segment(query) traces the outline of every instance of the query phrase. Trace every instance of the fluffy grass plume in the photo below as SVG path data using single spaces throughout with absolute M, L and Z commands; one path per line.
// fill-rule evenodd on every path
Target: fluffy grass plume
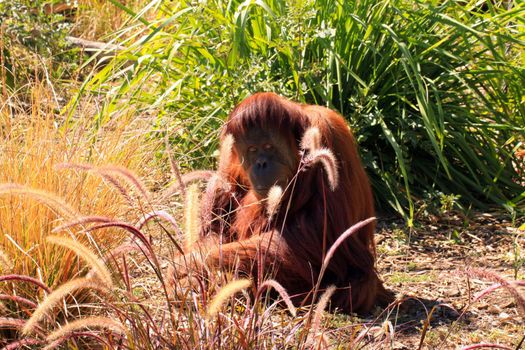
M 52 232 L 58 232 L 74 227 L 74 226 L 90 224 L 95 223 L 108 223 L 113 221 L 113 219 L 107 217 L 101 216 L 85 216 L 87 217 L 82 217 L 77 220 L 68 222 L 53 229 Z
M 231 163 L 232 149 L 235 141 L 233 135 L 229 134 L 227 134 L 224 138 L 221 144 L 220 151 L 220 161 L 218 169 L 220 174 L 224 174 L 228 165 Z
M 240 280 L 235 280 L 229 283 L 219 290 L 219 291 L 208 306 L 207 314 L 207 318 L 210 319 L 216 315 L 219 311 L 221 307 L 228 298 L 236 293 L 241 291 L 250 287 L 252 283 L 250 279 L 238 279 Z
M 97 174 L 109 182 L 129 201 L 133 204 L 133 201 L 126 188 L 124 187 L 119 179 L 121 179 L 130 187 L 134 189 L 140 196 L 144 200 L 149 201 L 151 197 L 150 192 L 137 175 L 130 170 L 124 167 L 115 165 L 104 165 L 99 167 L 87 164 L 62 163 L 57 165 L 57 169 L 75 169 L 87 171 Z
M 330 189 L 333 191 L 337 188 L 339 181 L 339 175 L 337 167 L 337 163 L 336 158 L 333 153 L 329 149 L 323 148 L 318 148 L 320 149 L 315 149 L 309 153 L 305 160 L 305 165 L 312 165 L 321 162 L 322 165 L 326 173 L 328 180 Z
M 31 188 L 17 184 L 9 183 L 0 184 L 0 195 L 23 195 L 33 199 L 47 206 L 56 213 L 67 219 L 74 219 L 80 216 L 75 209 L 70 206 L 61 198 L 49 192 Z
M 230 185 L 218 171 L 211 177 L 207 183 L 206 189 L 203 197 L 201 201 L 201 213 L 202 211 L 201 223 L 202 227 L 209 227 L 213 219 L 213 206 L 214 206 L 216 197 L 218 192 L 227 192 L 231 191 Z
M 316 150 L 321 148 L 321 137 L 319 129 L 316 127 L 309 127 L 305 132 L 301 140 L 300 147 L 304 150 L 309 150 L 311 151 Z
M 276 185 L 271 187 L 268 193 L 267 202 L 267 207 L 268 217 L 271 218 L 276 213 L 280 203 L 283 192 L 282 188 Z
M 285 303 L 292 316 L 296 317 L 296 309 L 292 302 L 290 297 L 289 295 L 282 285 L 276 281 L 272 279 L 263 282 L 260 286 L 258 290 L 258 295 L 260 294 L 266 289 L 270 287 L 277 291 Z
M 182 236 L 182 232 L 175 218 L 170 214 L 163 210 L 155 210 L 145 214 L 136 224 L 137 229 L 141 230 L 146 223 L 153 219 L 162 219 L 170 224 L 180 236 Z
M 319 332 L 322 316 L 325 309 L 328 304 L 333 293 L 335 292 L 336 288 L 334 285 L 330 285 L 321 296 L 315 308 L 313 321 L 312 324 L 312 331 L 315 333 Z
M 71 333 L 83 329 L 93 329 L 93 328 L 110 330 L 110 331 L 118 333 L 123 334 L 125 333 L 125 329 L 121 323 L 107 317 L 97 316 L 93 316 L 73 321 L 64 325 L 59 329 L 53 332 L 47 336 L 46 340 L 50 342 L 54 341 L 66 336 Z
M 111 274 L 102 260 L 99 259 L 96 254 L 87 247 L 76 241 L 72 239 L 65 237 L 54 236 L 50 236 L 46 238 L 47 242 L 67 248 L 73 251 L 91 267 L 100 279 L 108 288 L 112 288 L 113 285 L 112 282 Z
M 200 220 L 200 213 L 199 184 L 192 184 L 188 189 L 186 198 L 185 217 L 185 246 L 186 252 L 189 252 L 193 246 L 195 242 L 197 242 L 201 225 Z
M 107 289 L 100 281 L 89 278 L 77 278 L 63 284 L 45 298 L 43 301 L 34 312 L 22 329 L 22 334 L 27 335 L 33 332 L 38 323 L 44 318 L 47 313 L 51 310 L 66 296 L 80 289 L 93 289 L 103 291 Z

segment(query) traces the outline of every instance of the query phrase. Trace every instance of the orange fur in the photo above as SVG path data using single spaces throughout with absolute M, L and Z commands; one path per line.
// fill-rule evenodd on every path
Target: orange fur
M 207 263 L 231 267 L 236 266 L 245 274 L 254 276 L 256 281 L 260 281 L 270 273 L 294 298 L 295 303 L 310 301 L 309 293 L 316 283 L 324 256 L 329 248 L 344 231 L 357 222 L 374 216 L 373 197 L 368 179 L 360 160 L 355 141 L 343 118 L 337 113 L 324 107 L 298 104 L 271 93 L 258 93 L 248 98 L 232 111 L 222 133 L 222 139 L 231 134 L 235 139 L 251 128 L 261 128 L 270 132 L 278 132 L 289 140 L 289 152 L 297 156 L 297 175 L 283 192 L 283 196 L 279 211 L 272 220 L 267 219 L 264 200 L 260 200 L 250 188 L 250 183 L 239 161 L 239 155 L 232 151 L 229 164 L 221 170 L 231 186 L 230 190 L 208 191 L 214 196 L 204 200 L 210 201 L 212 214 L 204 213 L 211 221 L 203 223 L 202 236 L 222 236 L 222 244 L 208 246 Z M 333 284 L 338 288 L 331 297 L 332 307 L 337 307 L 346 312 L 367 312 L 377 301 L 386 301 L 389 296 L 375 270 L 375 249 L 373 224 L 364 227 L 341 244 L 331 260 L 321 282 L 322 289 Z M 304 155 L 299 148 L 302 136 L 309 127 L 317 127 L 321 136 L 321 146 L 331 151 L 335 157 L 339 181 L 334 191 L 330 190 L 323 166 L 315 165 L 306 169 L 300 168 L 301 160 Z

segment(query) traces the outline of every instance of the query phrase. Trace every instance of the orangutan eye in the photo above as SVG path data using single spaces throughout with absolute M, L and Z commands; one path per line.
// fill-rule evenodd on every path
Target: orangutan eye
M 252 152 L 252 153 L 257 151 L 257 147 L 253 146 L 249 146 L 248 148 L 248 152 Z
M 264 150 L 269 151 L 273 149 L 273 146 L 270 144 L 265 144 L 263 147 Z

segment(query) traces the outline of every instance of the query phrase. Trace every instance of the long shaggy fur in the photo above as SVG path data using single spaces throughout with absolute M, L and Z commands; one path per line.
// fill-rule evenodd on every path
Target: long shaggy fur
M 249 129 L 256 128 L 281 133 L 289 142 L 289 151 L 297 155 L 297 175 L 283 191 L 279 212 L 270 220 L 266 214 L 265 205 L 250 188 L 250 182 L 241 165 L 240 156 L 232 149 L 228 165 L 221 161 L 222 174 L 231 186 L 229 191 L 216 191 L 211 208 L 213 220 L 203 226 L 201 237 L 221 235 L 223 244 L 209 247 L 208 263 L 232 267 L 237 266 L 245 273 L 254 277 L 254 281 L 259 281 L 269 273 L 287 290 L 296 304 L 311 301 L 311 289 L 316 285 L 323 260 L 328 250 L 341 234 L 355 223 L 374 216 L 373 198 L 368 179 L 360 160 L 354 138 L 342 117 L 334 111 L 320 106 L 304 105 L 292 102 L 272 93 L 258 93 L 248 98 L 232 111 L 222 133 L 223 140 L 228 140 L 231 134 L 235 140 Z M 367 312 L 378 301 L 386 301 L 389 295 L 376 274 L 375 263 L 374 225 L 369 223 L 339 245 L 333 256 L 320 284 L 323 289 L 334 284 L 337 288 L 331 297 L 331 306 L 339 308 L 346 312 Z M 338 179 L 335 189 L 330 188 L 331 182 L 321 162 L 302 168 L 310 152 L 301 142 L 306 131 L 316 127 L 320 136 L 320 145 L 313 145 L 329 150 L 335 159 Z

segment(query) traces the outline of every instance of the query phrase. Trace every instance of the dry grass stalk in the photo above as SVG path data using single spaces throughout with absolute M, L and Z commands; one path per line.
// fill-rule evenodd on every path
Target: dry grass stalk
M 48 286 L 47 287 L 44 283 L 37 279 L 25 275 L 13 274 L 9 274 L 11 275 L 6 275 L 0 276 L 0 282 L 5 281 L 18 281 L 30 283 L 44 290 L 45 292 L 50 293 L 51 291 Z
M 102 285 L 100 281 L 89 278 L 77 278 L 63 284 L 50 294 L 48 295 L 34 312 L 23 328 L 22 333 L 23 335 L 27 335 L 33 332 L 37 325 L 47 314 L 51 310 L 66 296 L 80 289 L 93 289 L 103 291 L 107 291 L 106 287 Z
M 113 221 L 113 219 L 107 217 L 99 216 L 86 216 L 74 221 L 68 222 L 64 224 L 53 229 L 52 232 L 59 232 L 70 228 L 75 226 L 88 224 L 95 223 L 108 223 Z
M 301 140 L 300 147 L 304 150 L 309 150 L 310 152 L 321 148 L 321 137 L 319 129 L 316 127 L 309 127 L 305 132 Z
M 320 162 L 325 170 L 328 180 L 330 189 L 333 191 L 337 188 L 339 180 L 339 175 L 337 167 L 337 162 L 335 157 L 329 149 L 323 148 L 312 150 L 309 154 L 305 159 L 305 165 L 309 166 Z
M 47 336 L 46 341 L 51 342 L 68 335 L 70 333 L 82 329 L 93 329 L 91 328 L 104 329 L 109 330 L 116 333 L 125 334 L 125 328 L 121 323 L 107 317 L 98 316 L 86 317 L 88 318 L 79 319 L 64 325 L 59 329 L 53 332 Z
M 360 229 L 365 226 L 376 220 L 375 216 L 359 222 L 355 224 L 348 229 L 342 234 L 338 238 L 332 245 L 328 251 L 324 260 L 321 268 L 321 272 L 319 278 L 320 280 L 322 277 L 322 272 L 325 270 L 338 247 L 349 237 L 355 233 Z
M 252 283 L 250 279 L 242 279 L 238 280 L 235 280 L 229 283 L 225 286 L 221 288 L 217 294 L 210 303 L 208 307 L 207 314 L 207 318 L 210 319 L 216 315 L 219 311 L 221 307 L 228 298 L 236 293 L 241 291 L 250 287 Z
M 189 252 L 197 241 L 199 237 L 200 229 L 201 225 L 200 218 L 200 207 L 199 192 L 199 188 L 198 184 L 192 184 L 189 188 L 187 192 L 185 212 L 185 251 Z
M 98 258 L 96 254 L 89 249 L 89 248 L 74 240 L 66 237 L 52 236 L 48 236 L 46 239 L 47 242 L 67 248 L 73 251 L 91 267 L 94 271 L 96 275 L 110 290 L 113 286 L 111 274 L 102 260 Z
M 183 196 L 186 196 L 186 186 L 184 182 L 183 181 L 179 166 L 172 154 L 171 145 L 169 141 L 169 139 L 166 134 L 165 143 L 166 154 L 168 155 L 168 157 L 170 166 L 172 174 L 175 176 L 180 187 L 181 192 Z
M 185 186 L 192 182 L 201 180 L 208 181 L 216 172 L 209 170 L 196 170 L 198 171 L 193 171 L 189 173 L 182 175 L 182 179 L 181 183 L 177 183 L 173 184 L 164 190 L 160 198 L 159 202 L 162 202 L 177 192 L 180 188 L 182 183 Z
M 141 230 L 145 224 L 149 221 L 153 219 L 159 218 L 164 220 L 171 224 L 177 233 L 181 236 L 182 236 L 182 232 L 175 218 L 171 215 L 165 211 L 161 210 L 155 210 L 153 211 L 148 213 L 144 215 L 144 217 L 135 225 L 137 229 Z
M 25 195 L 47 206 L 52 210 L 69 220 L 76 219 L 80 216 L 76 210 L 71 207 L 59 197 L 48 192 L 36 189 L 29 188 L 18 184 L 9 183 L 0 184 L 0 195 Z
M 150 201 L 151 195 L 148 189 L 134 173 L 125 167 L 113 165 L 107 165 L 98 167 L 88 164 L 62 163 L 56 166 L 57 169 L 75 169 L 92 172 L 99 175 L 114 186 L 130 203 L 134 203 L 134 202 L 127 189 L 121 183 L 118 178 L 123 179 L 130 187 L 134 188 L 139 195 L 146 201 Z
M 276 185 L 271 187 L 268 193 L 267 202 L 267 209 L 268 217 L 271 218 L 275 215 L 280 204 L 283 192 L 282 188 Z
M 26 321 L 22 319 L 9 318 L 5 317 L 0 317 L 0 329 L 21 329 L 25 325 Z
M 105 166 L 99 167 L 95 170 L 102 175 L 108 175 L 115 174 L 126 181 L 129 185 L 137 190 L 144 200 L 149 201 L 151 197 L 151 195 L 149 191 L 139 178 L 138 176 L 128 169 L 124 167 L 112 165 L 107 165 Z
M 230 186 L 229 184 L 220 173 L 216 173 L 211 177 L 207 183 L 206 189 L 203 198 L 201 202 L 201 210 L 202 216 L 201 227 L 209 227 L 212 221 L 213 207 L 214 206 L 216 197 L 218 192 L 230 192 Z
M 520 315 L 525 318 L 525 299 L 516 288 L 518 284 L 510 282 L 500 276 L 496 273 L 492 271 L 486 269 L 478 268 L 470 268 L 466 270 L 466 274 L 469 275 L 490 280 L 491 281 L 496 282 L 500 285 L 496 288 L 492 286 L 479 293 L 474 300 L 475 302 L 491 292 L 501 287 L 508 291 L 514 299 L 516 303 Z
M 24 305 L 30 308 L 36 309 L 37 305 L 37 304 L 28 299 L 18 296 L 14 295 L 0 294 L 0 300 L 8 300 L 16 303 L 20 305 Z
M 40 345 L 44 342 L 42 340 L 31 338 L 26 338 L 21 340 L 20 340 L 7 344 L 4 348 L 3 346 L 2 350 L 10 350 L 21 349 L 34 345 Z
M 311 331 L 313 335 L 317 337 L 320 333 L 321 322 L 324 310 L 325 310 L 332 295 L 336 291 L 336 286 L 330 285 L 321 296 L 316 306 L 314 311 Z
M 291 314 L 295 317 L 297 312 L 295 307 L 293 304 L 289 295 L 282 285 L 280 284 L 276 281 L 272 279 L 263 282 L 260 286 L 258 290 L 258 294 L 261 294 L 265 289 L 270 287 L 277 291 L 285 303 L 287 307 Z

